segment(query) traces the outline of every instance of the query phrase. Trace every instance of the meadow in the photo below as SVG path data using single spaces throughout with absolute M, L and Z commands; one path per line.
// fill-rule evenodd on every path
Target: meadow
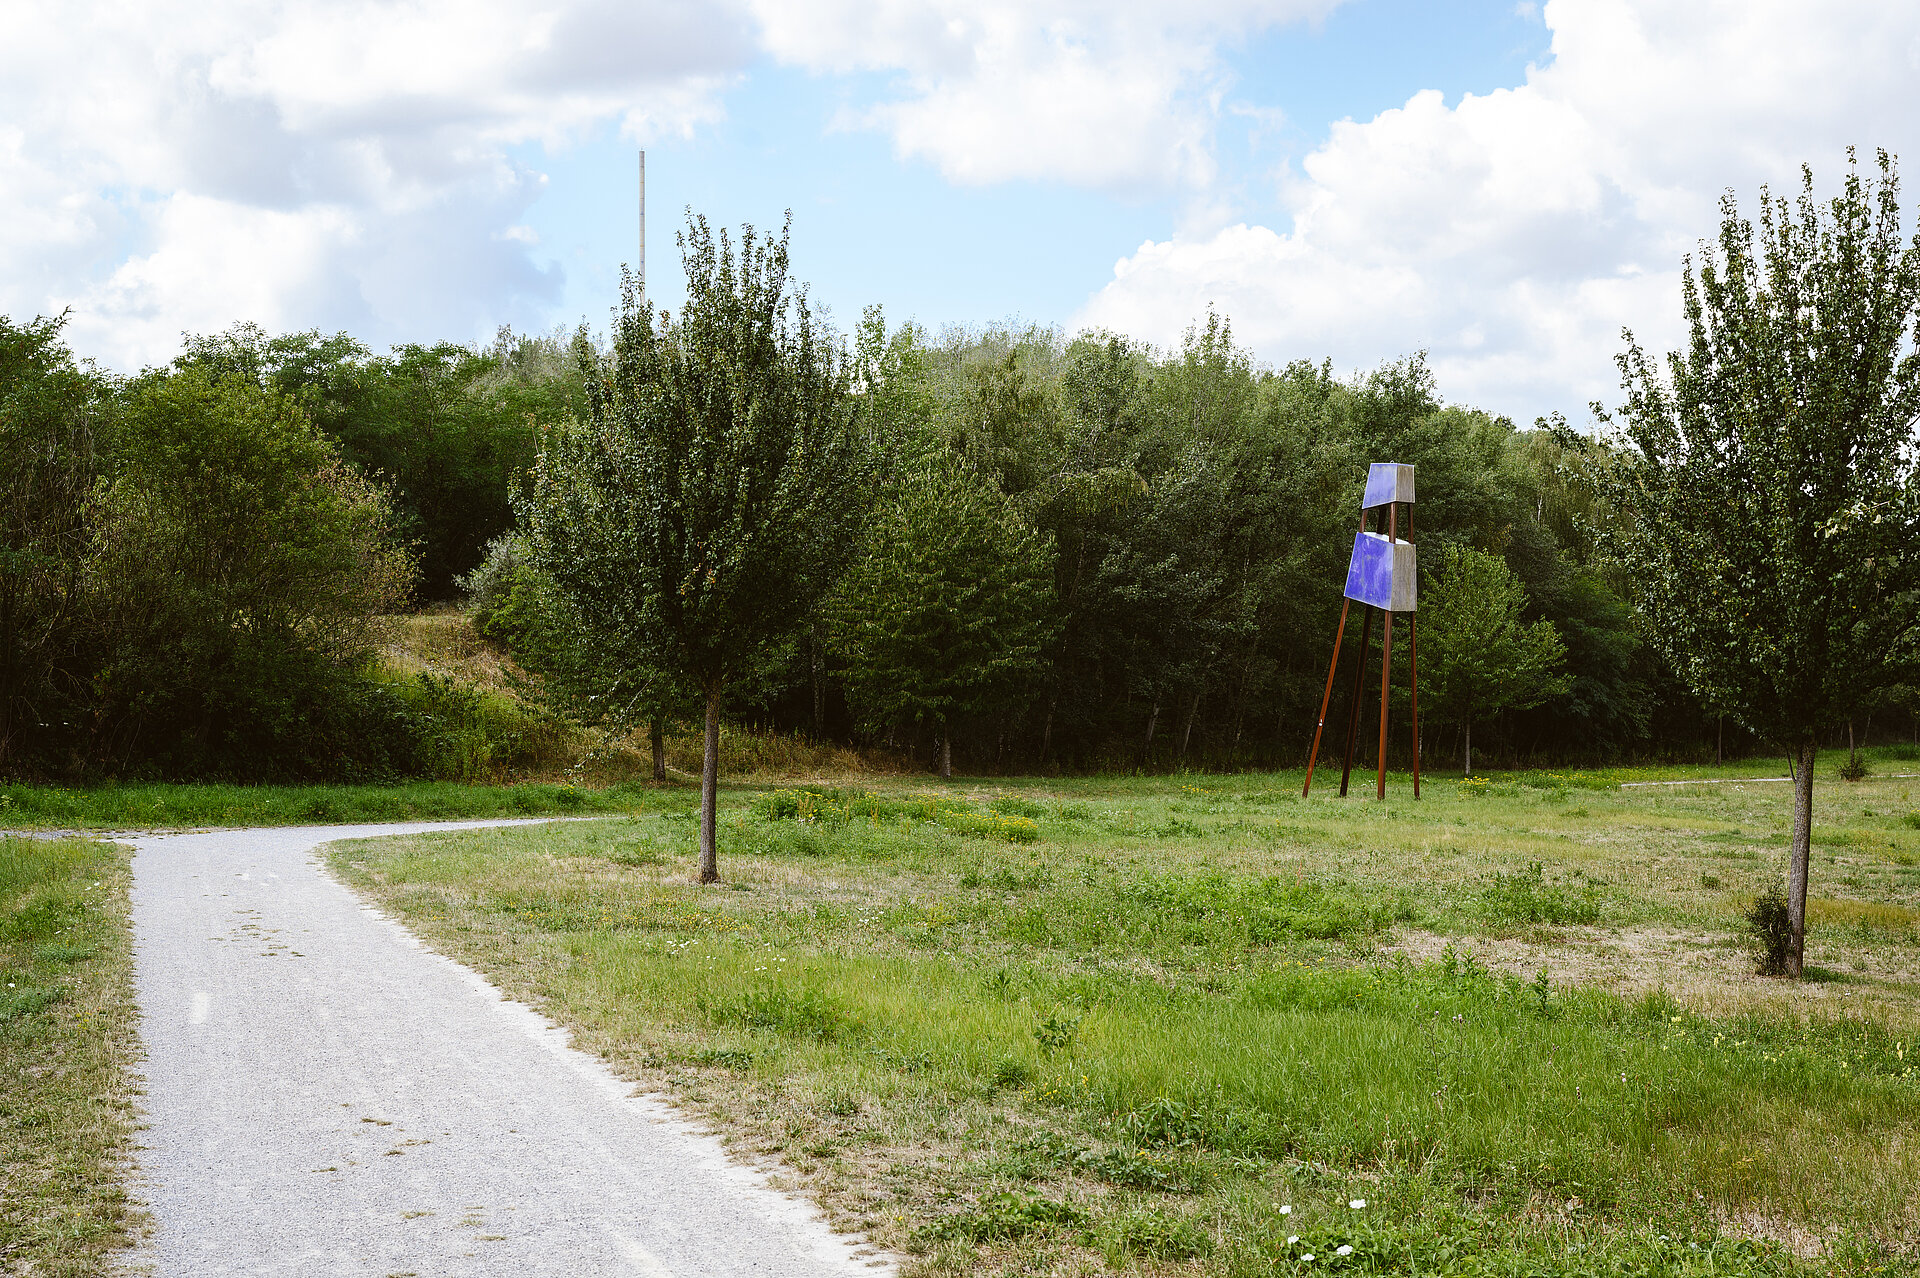
M 1791 792 L 1766 761 L 1722 769 L 1429 778 L 1421 801 L 1394 775 L 1387 803 L 1320 790 L 1302 802 L 1299 773 L 1131 778 L 737 786 L 723 793 L 721 887 L 693 884 L 694 794 L 678 787 L 645 791 L 630 814 L 598 822 L 339 843 L 332 863 L 428 939 L 564 1023 L 623 1075 L 668 1093 L 843 1223 L 910 1255 L 918 1273 L 1832 1274 L 1913 1271 L 1920 1257 L 1920 814 L 1893 751 L 1871 760 L 1878 779 L 1819 787 L 1809 981 L 1756 978 L 1740 914 L 1784 864 Z

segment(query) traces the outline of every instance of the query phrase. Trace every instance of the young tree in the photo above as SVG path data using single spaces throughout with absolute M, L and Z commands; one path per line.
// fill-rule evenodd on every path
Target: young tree
M 1628 452 L 1614 487 L 1615 500 L 1634 517 L 1612 545 L 1631 574 L 1653 643 L 1703 701 L 1726 710 L 1756 735 L 1784 743 L 1795 762 L 1796 792 L 1788 891 L 1792 936 L 1789 975 L 1802 971 L 1816 734 L 1901 678 L 1913 660 L 1920 558 L 1913 550 L 1917 509 L 1914 425 L 1920 410 L 1920 362 L 1913 350 L 1920 295 L 1920 238 L 1903 243 L 1897 174 L 1891 157 L 1880 153 L 1878 183 L 1851 167 L 1842 194 L 1825 204 L 1815 200 L 1808 170 L 1796 205 L 1762 193 L 1759 243 L 1731 193 L 1723 198 L 1718 251 L 1704 246 L 1697 276 L 1689 259 L 1682 284 L 1689 346 L 1667 357 L 1666 377 L 1629 334 L 1619 362 L 1627 397 L 1620 411 Z
M 848 697 L 861 717 L 874 726 L 931 726 L 940 740 L 939 771 L 943 779 L 951 778 L 951 724 L 1009 709 L 1036 676 L 1050 627 L 1052 540 L 1032 530 L 991 481 L 936 460 L 909 468 L 877 512 L 869 549 L 843 580 L 834 611 L 838 642 L 847 659 Z
M 567 596 L 588 641 L 612 652 L 637 648 L 652 667 L 677 676 L 705 698 L 699 880 L 718 880 L 715 838 L 719 725 L 724 695 L 835 583 L 856 546 L 870 500 L 872 449 L 860 423 L 841 350 L 788 279 L 788 236 L 761 238 L 748 226 L 738 248 L 691 213 L 680 243 L 689 292 L 679 317 L 648 311 L 630 289 L 616 327 L 611 363 L 588 363 L 587 416 L 548 435 L 522 508 L 533 562 Z
M 1560 673 L 1566 651 L 1550 621 L 1521 622 L 1527 596 L 1520 581 L 1499 557 L 1453 544 L 1442 549 L 1440 571 L 1431 575 L 1419 609 L 1419 657 L 1423 704 L 1432 718 L 1464 726 L 1464 770 L 1471 776 L 1471 736 L 1474 720 L 1489 718 L 1507 709 L 1526 709 L 1567 691 L 1569 681 Z

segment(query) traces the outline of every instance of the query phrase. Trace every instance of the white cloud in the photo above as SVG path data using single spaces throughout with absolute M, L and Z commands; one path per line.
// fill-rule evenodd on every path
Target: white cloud
M 1114 280 L 1091 299 L 1078 320 L 1169 342 L 1210 304 L 1232 317 L 1239 335 L 1272 359 L 1329 354 L 1349 368 L 1425 347 L 1450 398 L 1529 418 L 1554 408 L 1579 418 L 1589 399 L 1617 399 L 1612 361 L 1623 325 L 1662 348 L 1677 341 L 1679 259 L 1717 229 L 1719 193 L 1731 186 L 1750 209 L 1761 183 L 1791 192 L 1804 161 L 1828 190 L 1838 182 L 1846 145 L 1920 153 L 1920 9 L 1852 0 L 1818 6 L 1733 0 L 1678 6 L 1655 0 L 1550 0 L 1542 14 L 1553 35 L 1552 56 L 1518 87 L 1448 104 L 1429 91 L 1366 122 L 1341 122 L 1280 186 L 1281 229 L 1242 224 L 1146 244 L 1116 265 Z
M 902 157 L 929 160 L 952 182 L 971 185 L 1023 179 L 1133 192 L 1205 188 L 1214 178 L 1212 135 L 1228 80 L 1219 52 L 1221 45 L 1274 25 L 1325 16 L 1340 0 L 1197 0 L 1185 4 L 1135 0 L 1049 0 L 816 0 L 753 0 L 767 50 L 786 62 L 830 73 L 878 72 L 895 78 L 880 105 L 848 113 L 847 124 L 886 131 Z
M 0 0 L 0 300 L 0 313 L 34 314 L 72 306 L 74 344 L 124 368 L 169 357 L 180 334 L 252 319 L 272 327 L 347 327 L 371 341 L 477 332 L 492 318 L 558 296 L 558 274 L 535 266 L 528 235 L 512 232 L 543 180 L 507 154 L 514 143 L 560 144 L 609 119 L 641 137 L 688 133 L 719 115 L 718 95 L 754 54 L 744 12 L 688 0 L 567 0 L 541 7 L 498 0 L 287 0 L 273 5 L 221 0 L 159 6 L 96 0 L 52 5 Z

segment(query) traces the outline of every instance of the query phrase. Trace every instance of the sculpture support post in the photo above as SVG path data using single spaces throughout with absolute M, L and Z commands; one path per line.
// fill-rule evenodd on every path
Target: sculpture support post
M 1352 687 L 1349 719 L 1345 743 L 1343 769 L 1340 791 L 1342 797 L 1347 796 L 1350 774 L 1357 741 L 1359 712 L 1364 689 L 1364 670 L 1370 636 L 1372 610 L 1363 605 L 1363 625 Z
M 1319 714 L 1302 791 L 1303 799 L 1309 794 L 1326 715 L 1335 678 L 1338 660 L 1351 601 L 1343 599 L 1343 607 L 1336 634 L 1336 639 Z
M 1383 624 L 1383 649 L 1380 688 L 1380 707 L 1376 798 L 1384 801 L 1386 776 L 1389 712 L 1389 696 L 1393 616 L 1392 612 L 1385 612 Z
M 1420 796 L 1420 743 L 1418 711 L 1417 654 L 1417 614 L 1409 613 L 1408 618 L 1413 761 L 1412 783 L 1414 800 L 1418 800 Z

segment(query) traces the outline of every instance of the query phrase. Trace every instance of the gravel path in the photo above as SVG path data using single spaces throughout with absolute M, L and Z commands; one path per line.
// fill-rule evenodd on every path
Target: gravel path
M 759 1174 L 729 1162 L 721 1146 L 566 1044 L 566 1034 L 523 1005 L 508 1001 L 473 971 L 424 949 L 410 934 L 365 905 L 323 869 L 315 848 L 345 838 L 501 823 L 475 822 L 257 830 L 135 837 L 133 908 L 148 1117 L 135 1193 L 147 1201 L 157 1228 L 137 1260 L 160 1278 L 208 1275 L 288 1276 L 613 1275 L 760 1275 L 797 1278 L 891 1272 L 892 1260 L 828 1229 L 812 1207 L 768 1188 Z

